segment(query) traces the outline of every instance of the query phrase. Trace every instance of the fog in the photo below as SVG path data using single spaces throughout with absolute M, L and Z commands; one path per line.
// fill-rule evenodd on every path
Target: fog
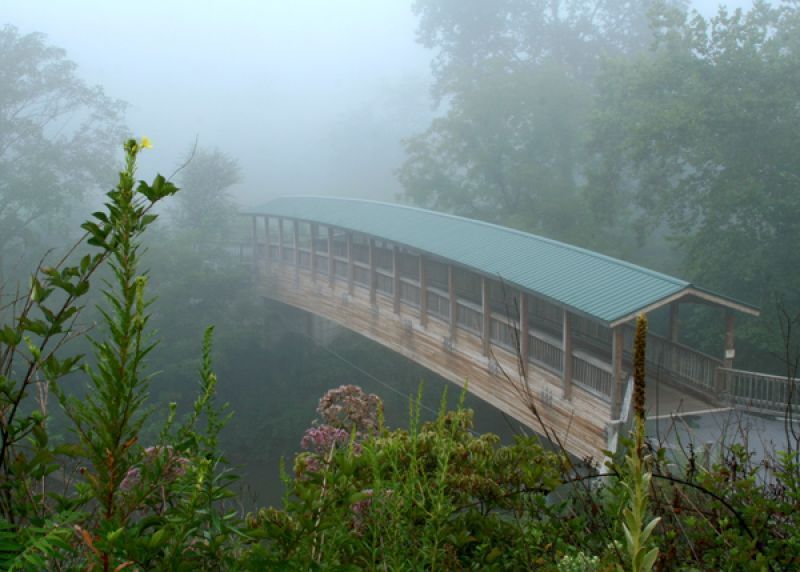
M 16 569 L 469 569 L 591 570 L 656 567 L 660 569 L 797 569 L 800 438 L 796 384 L 800 367 L 800 0 L 628 0 L 20 0 L 0 0 L 0 562 Z
M 393 173 L 403 160 L 401 140 L 424 130 L 434 113 L 429 94 L 431 53 L 415 42 L 416 19 L 407 0 L 329 0 L 203 2 L 144 0 L 131 3 L 82 0 L 61 3 L 54 0 L 3 0 L 0 9 L 0 24 L 17 25 L 21 33 L 42 32 L 51 44 L 66 49 L 68 58 L 79 64 L 78 75 L 90 84 L 101 85 L 110 96 L 129 102 L 127 122 L 132 134 L 150 136 L 158 150 L 143 159 L 143 168 L 171 172 L 186 156 L 196 137 L 202 147 L 217 148 L 238 159 L 244 178 L 234 191 L 241 204 L 257 204 L 279 194 L 323 194 L 392 200 L 401 190 Z M 699 0 L 695 5 L 702 14 L 710 15 L 718 4 L 712 0 Z M 725 3 L 731 8 L 751 6 L 751 0 L 735 0 Z
M 244 203 L 257 202 L 275 194 L 347 194 L 389 199 L 399 190 L 391 174 L 401 159 L 398 140 L 423 127 L 430 106 L 427 100 L 428 54 L 413 41 L 415 21 L 406 2 L 339 1 L 198 3 L 149 0 L 134 3 L 29 1 L 3 0 L 0 21 L 17 26 L 21 32 L 45 32 L 50 43 L 67 49 L 67 56 L 78 64 L 80 77 L 131 104 L 126 118 L 133 134 L 150 136 L 157 149 L 142 167 L 170 171 L 184 157 L 196 136 L 203 147 L 217 147 L 240 161 L 244 177 L 238 195 Z

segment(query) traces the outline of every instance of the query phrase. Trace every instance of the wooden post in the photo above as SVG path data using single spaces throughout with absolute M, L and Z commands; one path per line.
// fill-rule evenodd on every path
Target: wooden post
M 735 339 L 735 318 L 732 311 L 727 311 L 725 318 L 726 327 L 725 340 L 725 350 L 723 362 L 723 367 L 728 368 L 733 368 L 733 365 L 735 357 L 735 347 L 734 343 Z
M 612 369 L 613 373 L 611 403 L 611 415 L 612 419 L 619 419 L 620 415 L 621 403 L 624 397 L 623 392 L 624 383 L 622 370 L 624 349 L 624 325 L 619 325 L 612 329 Z
M 310 267 L 312 282 L 316 281 L 317 268 L 316 249 L 316 244 L 318 236 L 318 227 L 315 223 L 311 223 L 310 228 Z
M 669 370 L 673 372 L 677 372 L 679 367 L 678 358 L 678 353 L 674 346 L 678 343 L 679 325 L 679 306 L 677 301 L 671 303 L 669 307 L 668 338 L 670 343 L 669 366 Z
M 277 219 L 278 225 L 278 259 L 282 264 L 284 261 L 283 247 L 284 243 L 284 221 L 281 217 Z
M 300 265 L 299 235 L 299 222 L 297 219 L 293 219 L 293 235 L 294 257 L 295 269 L 298 273 Z
M 251 216 L 252 222 L 252 241 L 253 243 L 252 250 L 254 264 L 257 259 L 258 241 L 258 228 L 257 230 L 258 216 L 256 215 Z
M 519 315 L 519 338 L 521 369 L 523 376 L 527 379 L 529 350 L 529 334 L 528 309 L 529 303 L 528 296 L 524 291 L 520 291 Z
M 395 314 L 400 314 L 401 305 L 400 292 L 401 284 L 400 279 L 399 256 L 398 248 L 396 244 L 393 244 L 392 249 L 393 284 L 393 310 Z
M 563 313 L 562 344 L 562 378 L 563 382 L 564 398 L 571 399 L 572 391 L 573 365 L 573 351 L 572 328 L 572 321 L 570 312 L 564 308 Z
M 347 273 L 348 293 L 353 296 L 354 290 L 354 278 L 353 245 L 353 237 L 351 232 L 347 232 L 346 237 L 347 259 Z
M 489 285 L 489 281 L 485 276 L 481 276 L 482 308 L 482 336 L 483 355 L 488 356 L 490 352 L 491 312 Z
M 252 279 L 254 283 L 257 281 L 258 273 L 258 266 L 259 258 L 257 254 L 258 250 L 258 244 L 257 215 L 252 215 L 252 250 L 251 269 Z M 240 259 L 239 263 L 243 263 L 244 261 Z
M 265 253 L 264 258 L 268 264 L 272 259 L 271 249 L 270 224 L 270 216 L 264 216 L 265 236 Z
M 375 243 L 374 238 L 369 238 L 369 295 L 371 304 L 376 304 L 376 297 L 377 275 L 376 266 Z
M 428 308 L 427 285 L 428 282 L 427 277 L 427 271 L 425 263 L 425 258 L 420 252 L 419 259 L 419 294 L 420 322 L 423 327 L 427 327 L 428 321 Z
M 457 334 L 458 312 L 457 297 L 454 266 L 448 265 L 448 292 L 449 300 L 450 330 L 450 337 L 453 342 L 456 340 Z
M 334 288 L 335 274 L 334 245 L 334 232 L 333 227 L 328 226 L 328 235 L 327 239 L 328 255 L 328 266 L 329 286 Z

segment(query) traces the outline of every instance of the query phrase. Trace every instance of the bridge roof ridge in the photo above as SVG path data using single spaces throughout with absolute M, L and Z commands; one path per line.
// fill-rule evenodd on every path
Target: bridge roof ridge
M 584 254 L 610 263 L 615 264 L 662 279 L 673 282 L 677 285 L 688 287 L 694 284 L 679 278 L 592 250 L 553 239 L 511 227 L 504 226 L 499 224 L 449 213 L 440 212 L 402 203 L 394 203 L 369 199 L 361 199 L 349 197 L 327 197 L 323 195 L 299 195 L 297 196 L 281 196 L 274 199 L 317 199 L 371 204 L 404 209 L 451 219 L 470 224 L 474 224 L 523 237 L 529 239 L 534 239 L 557 247 Z
M 629 319 L 639 311 L 647 311 L 681 297 L 690 296 L 748 313 L 758 313 L 752 306 L 692 285 L 687 281 L 591 250 L 497 224 L 402 204 L 363 199 L 305 195 L 281 197 L 249 210 L 246 214 L 281 216 L 315 222 L 359 232 L 408 246 L 491 276 L 500 276 L 503 280 L 612 325 Z M 409 227 L 417 232 L 409 236 Z

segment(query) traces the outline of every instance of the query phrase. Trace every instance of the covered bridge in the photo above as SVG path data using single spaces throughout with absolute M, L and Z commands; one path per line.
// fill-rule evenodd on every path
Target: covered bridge
M 467 389 L 539 432 L 543 422 L 574 455 L 596 456 L 615 441 L 631 366 L 632 322 L 638 314 L 665 310 L 667 324 L 663 335 L 648 335 L 649 376 L 674 394 L 709 406 L 732 392 L 730 377 L 719 372 L 733 371 L 735 313 L 758 315 L 756 308 L 685 281 L 591 251 L 494 224 L 401 205 L 362 200 L 321 197 L 287 197 L 274 200 L 245 214 L 252 217 L 256 275 L 263 295 L 332 320 L 373 339 L 457 383 L 469 382 Z M 725 339 L 717 355 L 707 355 L 679 343 L 679 307 L 687 303 L 717 306 Z

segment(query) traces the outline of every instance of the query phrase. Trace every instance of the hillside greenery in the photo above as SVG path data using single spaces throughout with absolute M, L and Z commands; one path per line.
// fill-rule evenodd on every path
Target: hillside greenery
M 142 237 L 156 218 L 151 208 L 179 190 L 159 175 L 149 183 L 136 179 L 136 159 L 149 145 L 147 139 L 125 143 L 125 166 L 103 209 L 86 222 L 77 262 L 69 256 L 32 274 L 29 289 L 7 311 L 1 332 L 3 385 L 0 400 L 3 449 L 0 458 L 0 557 L 6 569 L 207 570 L 515 569 L 608 570 L 795 569 L 800 563 L 800 541 L 797 524 L 800 475 L 797 453 L 780 453 L 770 460 L 768 479 L 745 448 L 731 447 L 716 458 L 700 459 L 689 450 L 678 465 L 643 439 L 645 319 L 640 320 L 636 346 L 636 424 L 622 454 L 601 466 L 583 464 L 527 435 L 505 444 L 494 435 L 474 433 L 471 412 L 460 403 L 451 411 L 444 400 L 435 420 L 422 422 L 420 398 L 411 401 L 406 428 L 387 427 L 381 399 L 350 384 L 328 391 L 318 403 L 318 420 L 309 425 L 293 463 L 284 467 L 285 497 L 279 506 L 245 511 L 236 498 L 234 473 L 220 450 L 220 435 L 231 416 L 215 400 L 218 382 L 212 366 L 212 330 L 207 330 L 197 358 L 197 397 L 186 407 L 162 405 L 160 428 L 156 430 L 147 359 L 157 343 L 150 322 L 149 274 L 141 265 Z M 86 334 L 77 325 L 86 298 L 100 272 L 106 276 L 99 307 L 100 327 L 88 334 L 94 359 L 71 353 L 71 341 Z M 68 431 L 54 432 L 50 411 L 55 408 L 51 394 L 63 412 Z

